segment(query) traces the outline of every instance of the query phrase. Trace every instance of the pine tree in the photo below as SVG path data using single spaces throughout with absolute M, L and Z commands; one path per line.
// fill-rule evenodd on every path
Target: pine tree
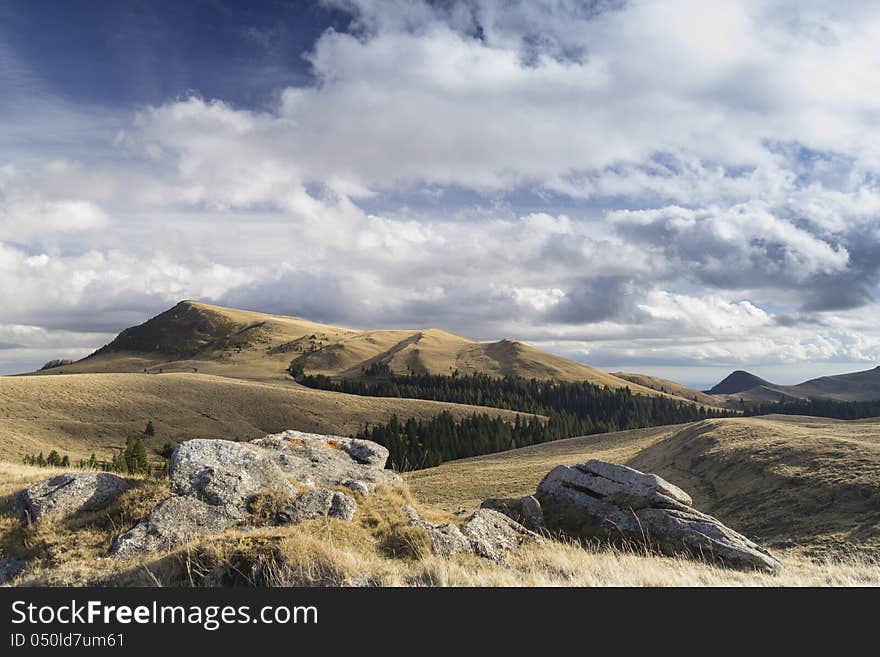
M 135 472 L 138 473 L 149 474 L 149 464 L 146 449 L 141 439 L 137 438 L 133 446 L 134 454 Z

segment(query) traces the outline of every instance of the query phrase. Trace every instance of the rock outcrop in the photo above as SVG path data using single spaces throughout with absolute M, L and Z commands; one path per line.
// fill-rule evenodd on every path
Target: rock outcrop
M 534 496 L 530 495 L 520 498 L 489 498 L 481 503 L 481 508 L 494 510 L 501 513 L 534 532 L 539 532 L 545 529 L 542 509 L 539 501 Z
M 288 431 L 245 443 L 198 439 L 182 443 L 173 453 L 170 466 L 171 496 L 159 503 L 150 514 L 129 531 L 116 538 L 110 554 L 123 557 L 170 548 L 192 537 L 219 533 L 229 528 L 248 525 L 252 519 L 250 504 L 258 494 L 270 492 L 290 501 L 276 510 L 271 521 L 277 524 L 294 524 L 326 516 L 350 521 L 356 513 L 357 503 L 354 498 L 333 488 L 344 487 L 361 494 L 370 494 L 379 482 L 395 483 L 400 480 L 399 474 L 383 469 L 389 453 L 384 447 L 370 441 Z M 291 482 L 307 491 L 298 490 Z
M 196 439 L 182 443 L 173 453 L 170 466 L 170 473 L 172 493 L 179 496 L 195 497 L 209 505 L 223 508 L 234 516 L 245 518 L 248 512 L 247 504 L 256 493 L 267 490 L 295 492 L 284 473 L 279 469 L 269 454 L 248 444 L 219 440 Z
M 548 529 L 581 539 L 606 539 L 618 543 L 637 543 L 673 555 L 687 554 L 708 559 L 729 567 L 778 571 L 782 565 L 770 553 L 714 518 L 693 508 L 690 496 L 679 488 L 656 475 L 642 473 L 629 467 L 593 459 L 583 464 L 572 466 L 556 466 L 538 486 L 535 496 L 542 507 L 544 521 Z
M 421 518 L 415 509 L 405 505 L 404 510 L 411 525 L 424 528 L 429 533 L 433 552 L 439 556 L 448 557 L 456 554 L 471 553 L 498 563 L 505 563 L 505 552 L 518 550 L 524 543 L 531 541 L 544 542 L 540 537 L 505 515 L 489 509 L 479 509 L 461 529 L 451 523 L 439 525 L 427 521 Z
M 242 522 L 240 515 L 229 512 L 224 507 L 209 504 L 193 496 L 171 496 L 159 502 L 147 517 L 142 520 L 129 531 L 118 537 L 111 546 L 110 555 L 120 557 L 129 557 L 141 554 L 169 549 L 194 537 L 219 533 Z
M 415 509 L 407 505 L 403 509 L 409 520 L 410 525 L 421 527 L 427 531 L 430 537 L 433 552 L 439 556 L 447 557 L 457 554 L 471 552 L 472 548 L 469 541 L 457 526 L 451 523 L 446 523 L 439 525 L 429 522 L 421 518 Z
M 543 540 L 539 536 L 505 515 L 493 510 L 484 508 L 477 511 L 463 527 L 462 532 L 470 541 L 474 554 L 498 563 L 505 563 L 505 552 L 518 550 L 524 543 L 531 541 L 542 544 Z
M 399 474 L 384 468 L 390 452 L 384 447 L 371 441 L 343 437 L 314 434 L 289 430 L 250 441 L 255 445 L 269 452 L 278 467 L 288 476 L 309 487 L 345 486 L 356 492 L 365 493 L 371 492 L 376 484 L 383 482 L 393 484 L 401 481 Z
M 37 522 L 49 515 L 65 515 L 82 511 L 91 511 L 98 510 L 107 506 L 129 488 L 129 483 L 123 478 L 111 473 L 72 473 L 62 474 L 24 489 L 15 494 L 12 501 L 14 510 L 27 522 Z
M 357 505 L 354 499 L 342 492 L 326 489 L 316 489 L 318 490 L 307 491 L 294 498 L 291 504 L 279 511 L 279 524 L 295 524 L 325 516 L 337 518 L 347 521 L 352 520 L 357 510 Z
M 237 524 L 242 524 L 249 516 L 248 501 L 263 490 L 279 491 L 292 495 L 296 492 L 270 456 L 258 448 L 250 445 L 221 440 L 196 439 L 180 444 L 172 455 L 170 470 L 172 496 L 160 502 L 149 515 L 128 532 L 118 537 L 111 548 L 111 555 L 123 556 L 166 549 L 195 536 L 218 533 Z

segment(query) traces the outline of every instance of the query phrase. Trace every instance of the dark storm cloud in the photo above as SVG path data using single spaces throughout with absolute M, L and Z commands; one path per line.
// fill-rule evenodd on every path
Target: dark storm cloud
M 573 281 L 567 286 L 565 298 L 543 317 L 547 322 L 558 323 L 585 324 L 613 320 L 632 319 L 636 301 L 641 300 L 638 288 L 640 284 L 626 276 L 597 276 L 593 277 L 582 277 Z
M 361 301 L 346 291 L 351 288 L 343 278 L 331 272 L 318 273 L 303 271 L 288 271 L 271 278 L 235 288 L 222 295 L 208 300 L 220 305 L 262 312 L 295 316 L 318 322 L 344 324 L 356 319 Z
M 0 350 L 4 350 L 21 349 L 26 348 L 24 344 L 5 342 L 0 342 Z
M 655 211 L 616 213 L 615 228 L 625 239 L 642 244 L 656 254 L 670 268 L 664 274 L 673 280 L 681 278 L 717 289 L 752 289 L 785 292 L 790 304 L 806 311 L 838 310 L 862 306 L 872 301 L 872 290 L 878 278 L 878 243 L 862 225 L 830 235 L 807 224 L 788 221 L 775 216 L 772 210 L 758 203 L 747 206 L 693 210 L 673 207 Z

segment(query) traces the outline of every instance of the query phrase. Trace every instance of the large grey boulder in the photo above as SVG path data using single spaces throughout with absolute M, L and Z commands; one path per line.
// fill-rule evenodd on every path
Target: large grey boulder
M 140 553 L 167 549 L 194 537 L 218 533 L 247 521 L 249 517 L 248 503 L 260 492 L 270 490 L 293 495 L 295 491 L 270 456 L 255 446 L 220 440 L 197 439 L 181 443 L 172 454 L 170 470 L 172 496 L 160 502 L 147 517 L 142 520 L 131 530 L 118 537 L 111 548 L 111 555 L 124 557 Z
M 275 514 L 274 521 L 280 524 L 298 523 L 324 516 L 350 521 L 358 508 L 354 498 L 327 486 L 346 486 L 358 492 L 367 492 L 380 481 L 393 481 L 397 474 L 382 470 L 388 454 L 384 448 L 372 442 L 291 432 L 285 432 L 246 443 L 199 439 L 183 442 L 173 453 L 170 466 L 171 496 L 159 503 L 150 514 L 129 531 L 118 537 L 111 548 L 111 554 L 124 557 L 142 553 L 168 549 L 190 538 L 219 533 L 229 528 L 249 526 L 253 519 L 250 504 L 259 494 L 269 492 L 291 500 Z M 300 493 L 290 484 L 290 478 L 310 487 L 323 486 Z
M 250 441 L 252 445 L 258 446 L 270 454 L 277 465 L 286 475 L 309 487 L 328 487 L 345 486 L 357 492 L 371 492 L 376 484 L 383 482 L 393 484 L 401 481 L 400 475 L 384 468 L 389 454 L 388 450 L 375 442 L 338 436 L 314 434 L 289 430 Z
M 542 506 L 544 521 L 548 529 L 583 539 L 607 539 L 617 543 L 645 545 L 671 555 L 687 554 L 705 558 L 730 567 L 778 571 L 781 563 L 767 551 L 712 517 L 692 508 L 692 500 L 684 491 L 656 475 L 642 473 L 626 466 L 595 460 L 583 464 L 572 466 L 562 465 L 553 469 L 538 486 L 536 496 Z
M 114 474 L 102 472 L 72 473 L 62 474 L 29 487 L 16 493 L 13 498 L 13 507 L 26 522 L 37 522 L 49 515 L 65 515 L 81 511 L 93 511 L 106 507 L 131 486 L 125 479 Z
M 248 513 L 248 502 L 258 493 L 265 490 L 285 491 L 293 493 L 293 488 L 270 454 L 249 444 L 220 440 L 196 439 L 182 443 L 173 452 L 170 468 L 172 492 L 178 495 L 195 497 L 209 505 L 224 508 L 228 513 L 244 518 Z

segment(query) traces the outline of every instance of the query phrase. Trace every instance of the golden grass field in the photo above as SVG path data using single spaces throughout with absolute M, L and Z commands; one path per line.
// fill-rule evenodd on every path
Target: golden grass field
M 289 527 L 227 532 L 220 536 L 200 539 L 171 552 L 126 560 L 113 559 L 105 556 L 114 537 L 127 529 L 167 492 L 167 482 L 132 478 L 136 485 L 106 510 L 63 518 L 49 518 L 39 524 L 25 527 L 10 513 L 9 498 L 14 491 L 46 477 L 47 470 L 0 463 L 0 552 L 29 560 L 31 566 L 9 584 L 27 586 L 160 586 L 274 585 L 317 586 L 872 586 L 880 585 L 880 562 L 864 554 L 830 558 L 812 557 L 793 551 L 780 552 L 785 569 L 777 575 L 729 570 L 689 559 L 665 557 L 624 550 L 549 541 L 543 545 L 528 546 L 510 556 L 506 567 L 469 555 L 444 559 L 431 554 L 425 530 L 409 526 L 401 509 L 404 504 L 418 505 L 423 516 L 436 521 L 462 522 L 463 518 L 439 511 L 419 501 L 404 486 L 380 488 L 376 495 L 358 498 L 359 512 L 350 524 L 334 519 L 320 519 Z
M 880 420 L 842 421 L 791 416 L 769 416 L 761 418 L 712 419 L 703 422 L 567 439 L 511 451 L 445 463 L 434 468 L 409 473 L 405 476 L 415 495 L 425 502 L 448 510 L 473 507 L 486 498 L 529 495 L 551 467 L 597 458 L 627 464 L 643 471 L 657 473 L 691 493 L 696 507 L 716 516 L 735 529 L 771 547 L 797 550 L 813 554 L 844 554 L 852 552 L 880 555 Z
M 291 428 L 309 432 L 350 435 L 368 423 L 386 422 L 390 416 L 428 418 L 446 410 L 459 418 L 478 411 L 513 419 L 516 412 L 431 401 L 399 398 L 369 398 L 306 388 L 288 380 L 268 383 L 201 374 L 134 374 L 69 374 L 53 376 L 0 377 L 0 460 L 20 462 L 24 455 L 55 449 L 76 461 L 95 452 L 100 460 L 125 444 L 126 437 L 142 433 L 148 420 L 153 422 L 156 432 L 147 447 L 160 447 L 167 441 L 175 442 L 198 437 L 244 440 Z

